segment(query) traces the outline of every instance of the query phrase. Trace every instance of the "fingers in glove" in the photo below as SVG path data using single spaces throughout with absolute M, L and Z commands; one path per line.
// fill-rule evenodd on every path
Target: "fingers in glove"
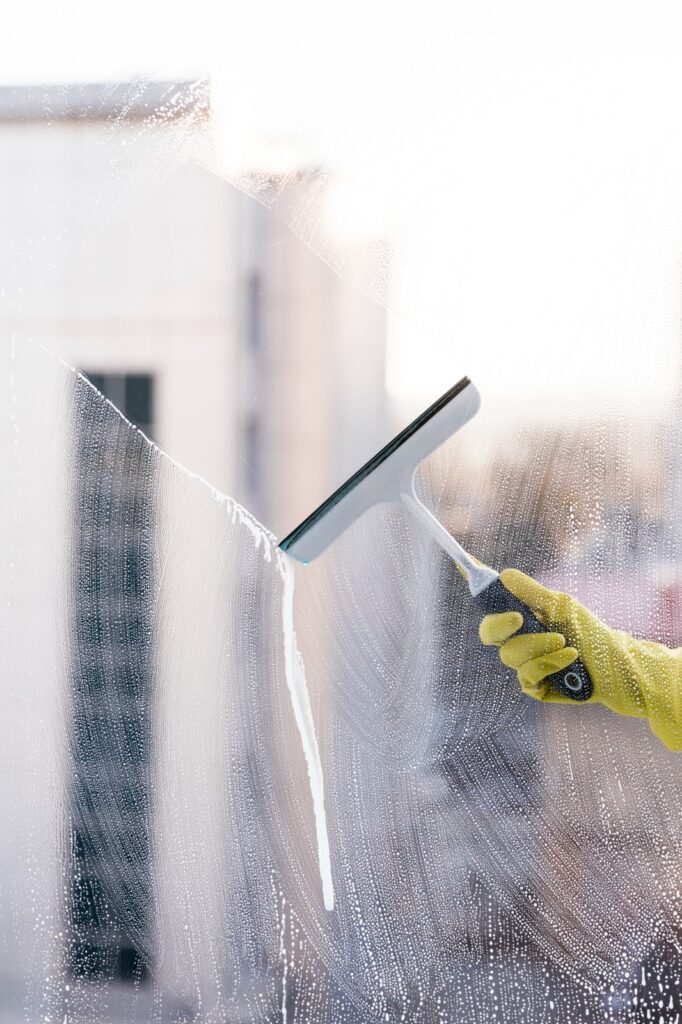
M 572 647 L 565 647 L 560 650 L 539 657 L 525 663 L 518 670 L 519 677 L 523 687 L 535 686 L 549 676 L 566 668 L 575 661 L 578 656 L 577 650 Z
M 487 615 L 482 621 L 479 628 L 479 635 L 482 643 L 487 646 L 498 646 L 506 641 L 523 626 L 523 616 L 518 612 L 512 611 Z
M 565 647 L 565 639 L 561 633 L 546 633 L 532 634 L 522 633 L 506 641 L 500 649 L 500 658 L 505 665 L 514 669 L 518 669 L 526 663 L 544 656 L 556 653 Z
M 532 697 L 537 700 L 545 702 L 566 704 L 576 706 L 576 702 L 571 698 L 563 694 L 558 690 L 546 679 L 536 685 L 522 685 L 522 692 Z
M 536 616 L 544 623 L 560 620 L 561 614 L 563 594 L 545 588 L 535 580 L 518 570 L 514 569 L 505 569 L 500 575 L 501 580 L 506 588 L 516 597 L 535 611 Z

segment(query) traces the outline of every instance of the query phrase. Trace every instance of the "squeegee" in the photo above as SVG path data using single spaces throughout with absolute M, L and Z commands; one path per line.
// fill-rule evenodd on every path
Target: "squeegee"
M 517 611 L 524 617 L 523 631 L 536 633 L 545 632 L 546 628 L 527 607 L 506 589 L 495 570 L 482 564 L 468 553 L 418 498 L 415 489 L 415 475 L 418 465 L 475 415 L 480 406 L 480 395 L 473 383 L 465 377 L 452 387 L 378 452 L 286 537 L 278 544 L 281 549 L 298 561 L 307 564 L 319 556 L 339 536 L 373 506 L 386 503 L 401 505 L 411 512 L 451 557 L 467 581 L 472 598 L 483 614 Z M 556 673 L 547 679 L 561 694 L 575 701 L 586 701 L 593 693 L 593 684 L 583 664 L 577 659 L 566 669 Z

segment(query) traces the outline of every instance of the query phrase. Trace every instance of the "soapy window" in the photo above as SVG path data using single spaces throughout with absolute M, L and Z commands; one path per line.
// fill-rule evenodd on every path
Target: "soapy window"
M 320 1021 L 674 1021 L 680 1008 L 681 755 L 668 749 L 643 716 L 534 700 L 478 633 L 482 614 L 451 559 L 404 507 L 378 503 L 307 567 L 287 559 L 276 544 L 410 420 L 466 373 L 482 394 L 481 410 L 418 468 L 416 494 L 471 555 L 497 570 L 516 567 L 549 588 L 570 594 L 614 630 L 676 650 L 682 646 L 679 527 L 682 484 L 679 353 L 679 66 L 672 23 L 596 22 L 591 7 L 455 10 L 414 13 L 302 4 L 235 10 L 146 6 L 128 19 L 119 4 L 105 34 L 74 8 L 50 25 L 51 47 L 31 46 L 28 11 L 12 26 L 0 93 L 1 350 L 0 655 L 3 701 L 0 723 L 0 1017 L 11 1022 Z

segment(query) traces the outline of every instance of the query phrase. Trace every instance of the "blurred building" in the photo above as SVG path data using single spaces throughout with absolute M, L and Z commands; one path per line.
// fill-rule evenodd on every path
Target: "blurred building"
M 206 83 L 129 84 L 0 89 L 0 218 L 6 238 L 0 249 L 0 328 L 4 339 L 33 339 L 78 367 L 125 415 L 178 461 L 244 504 L 281 537 L 386 440 L 387 419 L 384 395 L 384 313 L 345 284 L 265 208 L 190 160 L 196 141 L 212 117 Z M 127 431 L 118 456 L 126 471 L 114 493 L 129 534 L 100 530 L 101 494 L 94 466 L 102 453 L 102 438 L 74 430 L 77 516 L 72 519 L 73 690 L 71 816 L 68 826 L 68 910 L 73 928 L 62 954 L 77 976 L 141 980 L 158 942 L 149 897 L 155 852 L 147 827 L 154 810 L 149 782 L 153 727 L 144 712 L 160 660 L 147 596 L 158 567 L 149 537 L 164 515 L 154 502 L 153 480 L 139 471 L 140 435 Z M 540 522 L 542 514 L 563 530 L 557 495 L 573 486 L 585 492 L 584 462 L 556 457 L 544 460 L 551 473 L 565 462 L 577 475 L 549 490 L 540 479 L 537 500 L 511 483 L 519 473 L 514 465 L 505 477 L 493 466 L 487 486 L 457 485 L 458 503 L 478 526 L 478 533 L 451 508 L 449 525 L 473 551 L 499 567 L 519 556 L 550 584 L 566 586 L 610 621 L 650 636 L 656 622 L 671 635 L 680 622 L 678 589 L 665 591 L 660 619 L 643 590 L 645 552 L 666 547 L 655 524 L 632 544 L 637 517 L 614 506 L 613 519 L 601 519 L 592 539 L 581 535 L 582 557 L 570 565 Z M 452 788 L 468 786 L 469 802 L 490 806 L 517 801 L 526 813 L 508 827 L 518 848 L 541 859 L 533 829 L 539 814 L 551 817 L 557 850 L 568 850 L 577 826 L 595 841 L 584 856 L 599 859 L 598 794 L 585 792 L 579 816 L 561 818 L 542 772 L 561 748 L 560 716 L 536 709 L 524 721 L 496 731 L 495 762 L 486 748 L 479 759 L 480 774 L 463 779 L 456 762 L 459 737 L 439 755 L 433 777 L 422 781 L 424 807 L 444 809 L 434 820 L 434 837 L 442 835 L 445 813 L 453 814 Z M 424 630 L 438 619 L 432 647 L 438 682 L 431 717 L 451 724 L 452 693 L 472 692 L 462 732 L 484 737 L 489 703 L 471 666 L 494 674 L 496 693 L 516 692 L 516 680 L 502 675 L 495 656 L 486 664 L 476 638 L 477 617 L 449 563 L 439 558 L 423 570 L 441 581 L 432 594 L 433 608 L 419 609 Z M 113 830 L 120 818 L 129 848 L 124 906 L 113 906 L 109 883 L 122 866 L 96 828 L 105 816 Z M 453 820 L 453 859 L 441 861 L 455 892 L 483 835 L 465 834 Z M 617 837 L 639 859 L 651 844 L 634 801 L 622 814 L 630 834 Z M 579 755 L 603 742 L 603 713 L 581 719 Z M 16 928 L 34 929 L 33 906 L 55 905 L 17 872 L 16 885 L 26 885 L 26 918 Z M 103 666 L 101 635 L 104 621 L 117 623 L 116 663 Z M 608 722 L 611 737 L 621 728 L 623 745 L 641 740 L 641 723 Z M 387 789 L 370 792 L 382 830 Z M 117 746 L 115 770 L 100 771 L 114 736 Z M 675 463 L 673 509 L 679 509 L 682 477 Z M 554 877 L 554 891 L 569 891 L 574 874 Z M 409 679 L 432 675 L 419 663 L 405 670 Z M 207 922 L 191 907 L 193 930 L 200 934 Z M 548 876 L 556 859 L 552 848 L 541 863 Z M 139 944 L 117 922 L 134 922 Z M 511 904 L 527 882 L 519 873 Z M 26 811 L 27 832 L 40 824 Z M 606 571 L 615 566 L 622 572 L 609 583 Z M 374 577 L 378 560 L 361 569 Z M 189 815 L 173 823 L 190 830 Z M 193 612 L 177 600 L 177 614 Z M 178 914 L 171 899 L 164 914 Z M 192 756 L 203 756 L 188 737 Z M 442 489 L 449 504 L 454 487 Z
M 385 438 L 383 310 L 347 286 L 265 208 L 186 158 L 212 114 L 206 82 L 0 88 L 0 221 L 6 234 L 0 253 L 2 338 L 32 339 L 81 369 L 118 408 L 176 460 L 243 503 L 281 537 Z M 142 979 L 146 967 L 116 919 L 134 920 L 153 958 L 154 923 L 148 915 L 150 883 L 149 792 L 150 725 L 143 710 L 154 681 L 154 637 L 146 596 L 155 567 L 148 537 L 157 513 L 149 481 L 135 475 L 135 450 L 120 456 L 129 467 L 117 498 L 131 509 L 132 536 L 102 535 L 97 527 L 102 497 L 92 467 L 101 438 L 75 433 L 78 515 L 74 519 L 74 693 L 72 807 L 70 830 L 70 969 L 78 975 Z M 104 814 L 112 821 L 123 814 L 131 847 L 129 904 L 116 908 L 107 894 L 107 879 L 117 868 L 95 826 Z M 127 612 L 118 618 L 120 666 L 103 667 L 101 646 L 102 621 L 115 619 L 117 593 L 101 586 L 102 574 L 121 578 Z M 102 771 L 113 735 L 127 753 L 111 786 L 112 768 Z

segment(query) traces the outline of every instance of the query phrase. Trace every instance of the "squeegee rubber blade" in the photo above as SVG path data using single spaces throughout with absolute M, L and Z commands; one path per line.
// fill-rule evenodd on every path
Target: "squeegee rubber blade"
M 476 413 L 480 402 L 477 390 L 468 378 L 464 377 L 447 391 L 372 457 L 298 526 L 280 542 L 279 547 L 297 560 L 307 563 L 313 560 L 357 519 L 373 505 L 399 498 L 399 477 L 405 463 L 412 459 L 411 470 Z M 391 479 L 392 466 L 387 465 L 393 456 L 396 464 L 395 479 Z M 464 397 L 470 400 L 456 407 L 451 404 Z

